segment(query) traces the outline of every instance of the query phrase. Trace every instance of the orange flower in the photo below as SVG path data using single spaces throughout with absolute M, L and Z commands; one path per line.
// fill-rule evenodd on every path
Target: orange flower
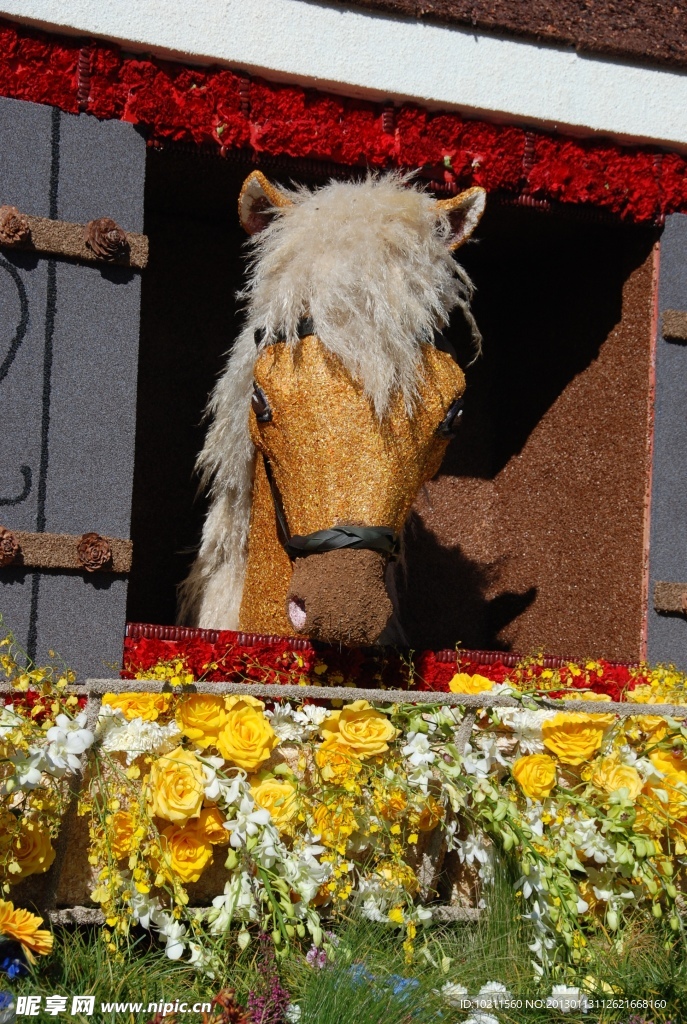
M 21 908 L 14 908 L 13 904 L 9 901 L 0 900 L 0 935 L 14 940 L 20 943 L 30 963 L 34 963 L 35 959 L 32 954 L 44 955 L 52 951 L 53 945 L 53 935 L 45 929 L 39 928 L 42 923 L 41 918 Z

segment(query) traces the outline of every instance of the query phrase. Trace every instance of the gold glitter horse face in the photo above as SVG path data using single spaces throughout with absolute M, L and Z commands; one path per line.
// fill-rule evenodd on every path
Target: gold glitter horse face
M 198 464 L 213 495 L 198 556 L 182 589 L 181 620 L 205 627 L 287 635 L 295 632 L 332 643 L 368 646 L 383 637 L 393 609 L 385 584 L 389 560 L 397 554 L 400 533 L 420 487 L 438 471 L 447 445 L 461 421 L 465 376 L 450 355 L 434 347 L 434 338 L 457 305 L 480 339 L 469 309 L 472 285 L 451 254 L 476 227 L 484 206 L 484 191 L 477 188 L 440 202 L 394 175 L 357 182 L 333 182 L 314 192 L 278 190 L 256 171 L 244 183 L 238 204 L 242 224 L 255 238 L 249 283 L 247 320 L 210 402 L 211 425 Z
M 421 485 L 436 474 L 448 443 L 459 425 L 465 381 L 462 371 L 450 356 L 428 345 L 422 347 L 415 409 L 410 416 L 400 393 L 395 395 L 386 415 L 379 419 L 361 383 L 355 380 L 315 335 L 308 335 L 295 348 L 282 343 L 267 347 L 256 362 L 254 394 L 250 425 L 252 441 L 273 479 L 269 500 L 281 506 L 287 533 L 304 538 L 339 526 L 386 527 L 399 534 Z M 378 640 L 393 610 L 384 585 L 385 554 L 367 549 L 341 548 L 295 559 L 285 609 L 271 609 L 261 588 L 246 588 L 241 620 L 262 620 L 270 611 L 287 612 L 289 628 L 324 640 L 368 644 Z M 251 545 L 260 544 L 266 549 L 274 542 L 269 533 L 260 538 L 251 531 Z

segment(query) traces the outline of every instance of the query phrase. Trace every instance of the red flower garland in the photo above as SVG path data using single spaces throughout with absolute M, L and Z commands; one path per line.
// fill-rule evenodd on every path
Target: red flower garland
M 83 109 L 100 118 L 115 118 L 144 126 L 151 142 L 179 141 L 216 146 L 222 153 L 237 148 L 278 156 L 309 158 L 350 166 L 417 168 L 426 179 L 438 182 L 451 191 L 474 184 L 524 200 L 590 205 L 638 222 L 660 222 L 667 213 L 687 211 L 687 157 L 649 147 L 622 147 L 606 141 L 573 139 L 560 135 L 468 120 L 453 112 L 430 112 L 408 103 L 396 107 L 390 119 L 383 105 L 255 79 L 224 69 L 199 69 L 151 58 L 123 56 L 117 45 L 98 40 L 83 48 L 75 38 L 47 35 L 16 24 L 0 24 L 0 95 L 52 105 L 73 113 Z
M 189 639 L 164 640 L 144 635 L 155 631 L 155 627 L 132 625 L 125 640 L 123 678 L 132 679 L 159 664 L 180 661 L 196 680 L 219 681 L 343 685 L 367 688 L 395 688 L 448 693 L 450 679 L 457 673 L 480 674 L 497 683 L 510 682 L 525 690 L 551 690 L 549 659 L 520 659 L 512 655 L 466 651 L 422 652 L 406 658 L 392 650 L 329 647 L 274 637 L 248 638 L 233 631 L 217 631 L 209 640 L 203 631 Z M 586 667 L 561 663 L 563 659 L 555 659 L 561 684 L 566 689 L 590 689 L 614 700 L 623 700 L 627 692 L 647 680 L 641 668 L 602 660 Z M 565 696 L 565 690 L 556 690 L 551 696 Z

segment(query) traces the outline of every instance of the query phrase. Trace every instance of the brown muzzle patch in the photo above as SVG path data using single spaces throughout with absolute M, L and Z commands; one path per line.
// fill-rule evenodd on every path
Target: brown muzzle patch
M 387 625 L 393 610 L 384 582 L 386 559 L 379 553 L 367 550 L 337 550 L 296 560 L 287 599 L 286 614 L 296 632 L 327 643 L 341 643 L 351 646 L 369 646 L 375 644 Z

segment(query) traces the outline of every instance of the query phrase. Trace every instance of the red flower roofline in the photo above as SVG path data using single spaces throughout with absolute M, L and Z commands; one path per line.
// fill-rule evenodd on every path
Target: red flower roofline
M 422 176 L 451 191 L 477 184 L 491 192 L 533 205 L 584 204 L 636 222 L 661 223 L 667 213 L 687 212 L 687 156 L 647 146 L 621 146 L 603 139 L 576 139 L 557 134 L 466 119 L 456 112 L 430 112 L 414 104 L 386 105 L 279 84 L 221 68 L 194 68 L 149 57 L 124 55 L 116 44 L 48 34 L 9 22 L 0 23 L 0 95 L 56 106 L 70 113 L 87 112 L 104 119 L 118 119 L 143 126 L 152 145 L 172 141 L 215 147 L 220 154 L 242 149 L 256 156 L 303 158 L 351 167 L 420 168 Z

